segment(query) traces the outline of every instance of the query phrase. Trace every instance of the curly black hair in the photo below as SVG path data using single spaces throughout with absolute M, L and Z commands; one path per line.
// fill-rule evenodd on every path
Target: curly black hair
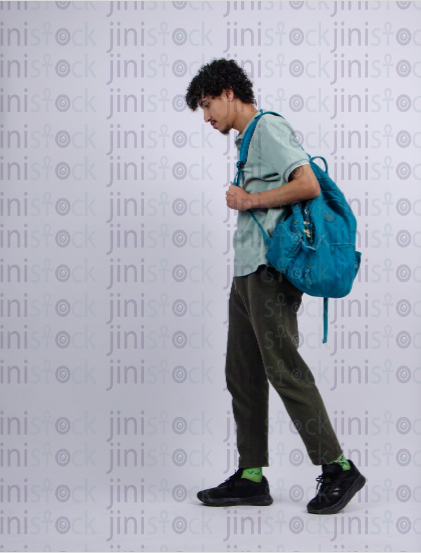
M 246 72 L 232 59 L 228 60 L 224 58 L 211 60 L 211 62 L 201 67 L 198 73 L 189 84 L 185 98 L 187 105 L 192 111 L 196 111 L 198 107 L 200 98 L 210 94 L 213 97 L 220 96 L 224 89 L 232 88 L 235 98 L 240 99 L 243 103 L 256 105 L 256 102 L 253 90 L 253 85 Z

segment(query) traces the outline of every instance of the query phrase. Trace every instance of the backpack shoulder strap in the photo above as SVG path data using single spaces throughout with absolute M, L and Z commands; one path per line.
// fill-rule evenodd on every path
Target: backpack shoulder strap
M 243 138 L 241 142 L 240 151 L 240 159 L 237 163 L 238 170 L 234 179 L 233 184 L 240 187 L 240 182 L 243 168 L 246 163 L 248 155 L 248 151 L 251 140 L 253 134 L 258 121 L 263 114 L 263 109 L 260 109 L 260 114 L 250 125 L 247 129 Z M 254 220 L 259 227 L 265 242 L 268 246 L 270 239 L 254 215 L 251 210 L 246 210 L 249 214 Z
M 258 122 L 263 115 L 270 113 L 283 118 L 284 117 L 276 112 L 268 111 L 263 113 L 263 109 L 261 107 L 260 113 L 252 122 L 247 129 L 241 142 L 240 151 L 240 158 L 236 165 L 237 165 L 238 170 L 233 182 L 234 185 L 239 186 L 241 178 L 243 168 L 247 162 L 249 146 L 255 129 Z M 266 244 L 269 244 L 270 239 L 254 215 L 251 210 L 247 210 L 250 216 L 252 217 L 259 227 L 262 234 L 264 240 Z M 306 155 L 310 158 L 309 154 Z M 305 152 L 304 148 L 301 147 Z

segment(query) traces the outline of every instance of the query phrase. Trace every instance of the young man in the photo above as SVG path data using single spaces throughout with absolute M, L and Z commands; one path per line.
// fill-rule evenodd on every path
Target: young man
M 266 258 L 267 248 L 258 226 L 246 211 L 250 208 L 268 235 L 272 235 L 278 223 L 289 215 L 289 204 L 313 198 L 320 194 L 320 187 L 305 153 L 297 144 L 297 136 L 289 123 L 278 115 L 266 114 L 258 121 L 250 144 L 240 186 L 231 185 L 226 194 L 227 206 L 238 211 L 237 229 L 234 235 L 235 268 L 229 301 L 229 326 L 225 373 L 228 389 L 232 396 L 232 407 L 237 429 L 237 446 L 239 453 L 239 469 L 219 486 L 198 492 L 197 498 L 208 506 L 269 505 L 273 502 L 267 480 L 261 468 L 269 466 L 268 443 L 268 413 L 269 381 L 274 386 L 304 443 L 313 464 L 322 466 L 322 475 L 318 476 L 317 494 L 307 505 L 307 512 L 317 514 L 334 514 L 340 511 L 364 485 L 366 480 L 351 460 L 345 458 L 310 369 L 298 352 L 298 326 L 296 313 L 301 304 L 303 293 L 274 268 Z M 239 132 L 235 140 L 239 159 L 241 141 L 247 128 L 260 112 L 254 107 L 255 101 L 251 80 L 235 61 L 222 58 L 202 67 L 189 85 L 185 98 L 190 110 L 203 109 L 204 121 L 226 136 L 233 128 Z

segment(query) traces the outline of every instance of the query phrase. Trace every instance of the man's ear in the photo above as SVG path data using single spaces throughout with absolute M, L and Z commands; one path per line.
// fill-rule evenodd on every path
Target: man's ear
M 234 94 L 231 86 L 228 86 L 226 90 L 225 88 L 225 93 L 228 99 L 229 99 L 230 95 L 233 100 Z

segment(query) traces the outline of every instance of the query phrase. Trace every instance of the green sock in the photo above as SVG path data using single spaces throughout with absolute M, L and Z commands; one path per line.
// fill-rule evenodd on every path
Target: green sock
M 337 459 L 327 464 L 330 464 L 335 463 L 335 462 L 340 464 L 343 470 L 350 470 L 351 468 L 351 466 L 348 461 L 344 456 L 342 453 Z
M 261 482 L 263 475 L 262 471 L 262 467 L 256 467 L 252 468 L 247 468 L 243 469 L 242 478 L 246 478 L 255 482 Z

